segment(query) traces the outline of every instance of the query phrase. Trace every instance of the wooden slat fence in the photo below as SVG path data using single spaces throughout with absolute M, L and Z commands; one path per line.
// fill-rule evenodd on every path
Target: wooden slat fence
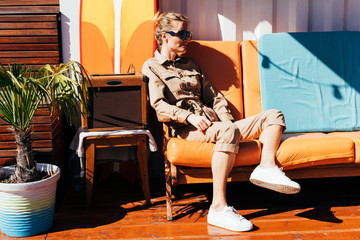
M 34 68 L 38 68 L 45 64 L 57 64 L 61 62 L 60 43 L 60 15 L 59 0 L 0 0 L 0 63 L 4 65 L 15 62 L 19 63 L 23 63 Z M 36 158 L 40 162 L 52 162 L 58 165 L 62 165 L 66 152 L 64 149 L 64 126 L 60 113 L 60 119 L 55 116 L 50 117 L 49 111 L 45 108 L 41 108 L 37 112 L 32 122 L 32 132 L 33 148 Z M 15 163 L 15 159 L 17 146 L 15 142 L 14 135 L 10 127 L 4 121 L 0 120 L 0 167 Z
M 0 63 L 6 65 L 13 62 L 22 63 L 38 68 L 45 64 L 58 64 L 61 60 L 60 34 L 59 33 L 60 15 L 59 0 L 0 0 Z

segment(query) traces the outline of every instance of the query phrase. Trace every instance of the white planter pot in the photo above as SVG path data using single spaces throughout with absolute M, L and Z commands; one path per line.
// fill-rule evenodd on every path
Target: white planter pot
M 16 237 L 24 237 L 34 235 L 48 231 L 52 227 L 53 223 L 57 181 L 59 180 L 60 174 L 60 169 L 54 165 L 37 163 L 37 169 L 39 170 L 56 173 L 51 176 L 51 177 L 35 182 L 13 184 L 5 183 L 0 183 L 0 226 L 1 232 L 9 236 Z M 8 176 L 14 173 L 15 165 L 0 168 L 0 175 L 6 174 Z

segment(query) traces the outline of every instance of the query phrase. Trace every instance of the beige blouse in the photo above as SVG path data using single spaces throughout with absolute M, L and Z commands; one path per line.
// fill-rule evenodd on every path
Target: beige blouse
M 189 115 L 193 113 L 201 116 L 205 116 L 211 121 L 229 121 L 234 120 L 230 112 L 227 107 L 227 102 L 223 95 L 216 90 L 202 73 L 200 68 L 191 58 L 183 57 L 176 57 L 175 61 L 169 61 L 162 57 L 158 51 L 155 51 L 155 57 L 146 61 L 143 66 L 142 71 L 149 79 L 148 85 L 149 89 L 150 104 L 155 109 L 159 122 L 171 122 L 173 127 L 183 126 L 184 124 L 188 124 L 186 120 Z

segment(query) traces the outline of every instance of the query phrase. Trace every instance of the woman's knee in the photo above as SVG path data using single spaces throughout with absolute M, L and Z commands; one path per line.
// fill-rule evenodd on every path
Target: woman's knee
M 269 109 L 271 110 L 266 110 L 265 112 L 267 116 L 266 121 L 266 127 L 272 125 L 279 125 L 284 127 L 284 128 L 286 127 L 284 114 L 279 110 L 275 109 Z
M 222 122 L 220 127 L 218 130 L 215 151 L 224 152 L 237 153 L 239 148 L 238 143 L 239 145 L 240 132 L 236 125 L 234 123 L 230 122 Z
M 222 128 L 221 126 L 220 132 L 218 138 L 219 141 L 233 144 L 238 144 L 240 137 L 240 132 L 238 128 L 234 123 L 230 122 L 224 122 Z

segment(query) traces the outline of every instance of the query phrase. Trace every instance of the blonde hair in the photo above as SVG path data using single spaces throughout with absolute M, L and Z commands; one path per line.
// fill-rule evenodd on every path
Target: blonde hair
M 172 12 L 166 13 L 162 13 L 158 12 L 155 16 L 154 18 L 155 26 L 155 38 L 157 42 L 157 47 L 159 50 L 162 45 L 162 36 L 161 36 L 163 32 L 170 31 L 172 28 L 172 21 L 180 21 L 184 23 L 184 27 L 188 28 L 189 22 L 188 17 L 181 14 Z

